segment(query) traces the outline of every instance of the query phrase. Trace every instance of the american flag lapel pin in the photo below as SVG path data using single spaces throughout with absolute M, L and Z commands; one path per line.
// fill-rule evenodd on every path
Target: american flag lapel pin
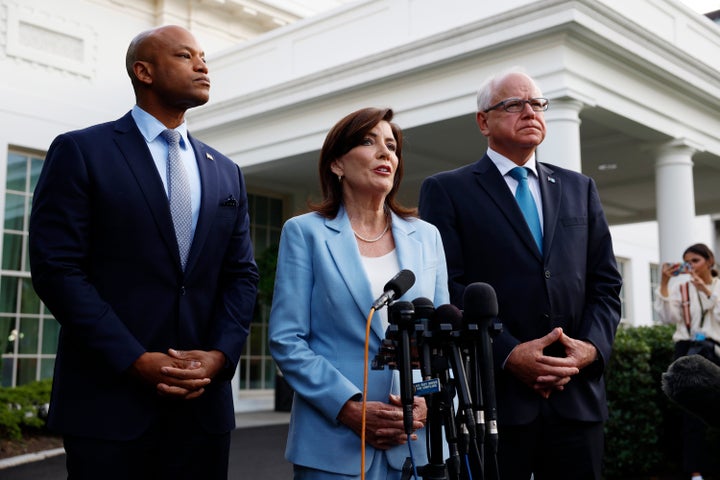
M 552 177 L 548 176 L 547 179 L 550 183 L 556 183 L 555 179 L 553 178 L 555 177 Z

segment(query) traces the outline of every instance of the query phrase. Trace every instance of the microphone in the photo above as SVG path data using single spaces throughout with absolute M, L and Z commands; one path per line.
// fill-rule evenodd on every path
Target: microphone
M 672 363 L 666 372 L 662 374 L 662 390 L 671 400 L 690 413 L 698 417 L 711 427 L 720 427 L 720 388 L 720 367 L 700 355 L 687 355 L 679 358 Z
M 414 331 L 414 308 L 412 303 L 399 301 L 391 304 L 389 308 L 389 323 L 397 326 L 400 334 L 400 355 L 398 358 L 398 364 L 400 380 L 400 394 L 403 411 L 403 419 L 405 432 L 409 435 L 413 432 L 413 419 L 414 391 L 412 375 L 410 337 L 410 330 Z
M 442 324 L 448 324 L 452 327 L 452 331 L 448 337 L 448 341 L 444 341 L 443 348 L 448 355 L 450 363 L 458 389 L 459 408 L 466 414 L 466 425 L 473 438 L 475 431 L 475 423 L 474 416 L 472 412 L 472 402 L 463 359 L 461 352 L 456 340 L 461 334 L 463 315 L 461 311 L 454 305 L 450 304 L 440 305 L 436 310 L 436 322 Z
M 432 301 L 424 297 L 419 297 L 412 301 L 415 312 L 416 322 L 422 325 L 422 335 L 420 338 L 420 363 L 423 380 L 429 380 L 432 376 L 432 366 L 430 345 L 428 340 L 431 333 L 429 330 L 430 324 L 430 319 L 434 316 L 435 309 Z
M 372 306 L 372 308 L 376 311 L 391 302 L 392 300 L 401 296 L 415 284 L 415 276 L 411 270 L 403 269 L 390 280 L 387 283 L 384 287 L 384 293 L 376 299 Z
M 496 457 L 498 442 L 497 413 L 492 346 L 489 331 L 493 328 L 492 324 L 498 313 L 498 306 L 496 292 L 488 283 L 476 282 L 468 285 L 463 293 L 464 318 L 466 325 L 476 324 L 478 333 L 481 359 L 480 366 L 481 372 L 481 384 L 485 417 L 489 437 L 490 455 L 491 462 L 488 468 L 489 478 L 498 477 Z

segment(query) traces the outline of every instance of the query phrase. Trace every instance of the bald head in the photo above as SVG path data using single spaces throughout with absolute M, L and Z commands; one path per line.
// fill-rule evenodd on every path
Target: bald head
M 210 81 L 204 52 L 191 32 L 180 26 L 171 25 L 160 27 L 140 33 L 131 42 L 126 53 L 126 68 L 134 89 L 137 105 L 159 119 L 168 118 L 167 122 L 174 124 L 182 120 L 182 116 L 187 109 L 206 103 L 209 99 Z

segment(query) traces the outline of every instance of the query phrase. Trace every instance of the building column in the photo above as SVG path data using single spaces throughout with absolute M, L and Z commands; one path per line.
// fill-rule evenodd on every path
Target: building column
M 580 134 L 580 121 L 579 114 L 583 107 L 583 102 L 566 97 L 558 99 L 551 99 L 548 110 L 544 114 L 547 127 L 547 134 L 545 139 L 538 149 L 537 157 L 538 161 L 545 162 L 575 171 L 580 172 L 582 168 L 581 163 Z
M 672 141 L 657 149 L 657 157 L 655 162 L 657 219 L 658 225 L 660 262 L 680 262 L 683 251 L 696 241 L 693 237 L 693 221 L 695 217 L 695 206 L 692 156 L 696 150 L 681 141 Z

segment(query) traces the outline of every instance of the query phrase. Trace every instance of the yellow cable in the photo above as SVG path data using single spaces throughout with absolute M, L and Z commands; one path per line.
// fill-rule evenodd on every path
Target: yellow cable
M 369 349 L 369 343 L 371 323 L 372 318 L 375 312 L 375 308 L 373 306 L 369 313 L 366 324 L 366 330 L 364 354 L 364 366 L 363 389 L 362 401 L 361 422 L 361 480 L 365 480 L 365 460 L 366 416 L 367 387 L 368 381 Z

